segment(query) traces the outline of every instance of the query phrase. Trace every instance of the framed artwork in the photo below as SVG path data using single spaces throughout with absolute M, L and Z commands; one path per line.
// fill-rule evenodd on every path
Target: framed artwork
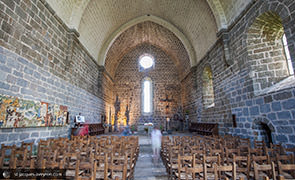
M 21 99 L 17 97 L 13 97 L 2 95 L 0 95 L 0 128 L 7 128 L 30 127 L 54 126 L 61 126 L 66 125 L 67 119 L 67 106 L 58 105 L 52 104 L 54 105 L 44 102 L 36 101 Z
M 66 124 L 67 120 L 67 113 L 68 111 L 67 106 L 60 105 L 59 108 L 58 117 L 57 115 L 56 121 L 57 119 L 57 124 L 55 125 L 59 126 L 62 126 Z
M 42 126 L 46 126 L 46 125 L 48 121 L 48 115 L 47 117 L 48 111 L 48 103 L 44 102 L 41 102 L 41 104 L 38 114 L 38 120 L 40 121 L 41 125 Z

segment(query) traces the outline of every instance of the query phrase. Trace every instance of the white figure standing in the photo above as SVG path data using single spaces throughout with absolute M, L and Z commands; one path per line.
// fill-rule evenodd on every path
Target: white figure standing
M 154 158 L 155 161 L 158 161 L 160 152 L 161 145 L 161 141 L 162 135 L 160 130 L 155 126 L 151 134 L 152 146 Z

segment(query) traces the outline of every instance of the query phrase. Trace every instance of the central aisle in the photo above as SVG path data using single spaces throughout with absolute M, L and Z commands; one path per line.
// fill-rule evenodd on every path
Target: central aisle
M 139 140 L 140 150 L 138 159 L 135 167 L 134 174 L 134 179 L 137 180 L 168 180 L 168 175 L 166 171 L 165 167 L 160 157 L 158 162 L 153 162 L 153 154 L 152 150 L 150 137 L 146 136 L 139 136 Z

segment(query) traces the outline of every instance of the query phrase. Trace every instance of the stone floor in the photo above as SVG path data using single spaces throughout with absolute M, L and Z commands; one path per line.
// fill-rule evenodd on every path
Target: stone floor
M 166 171 L 165 167 L 160 157 L 157 162 L 153 157 L 153 154 L 151 144 L 150 137 L 146 136 L 139 136 L 139 140 L 140 148 L 139 156 L 135 167 L 134 175 L 134 179 L 137 180 L 168 180 L 168 175 Z

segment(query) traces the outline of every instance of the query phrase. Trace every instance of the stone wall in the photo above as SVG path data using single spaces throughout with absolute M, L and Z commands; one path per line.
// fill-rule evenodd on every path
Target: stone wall
M 177 112 L 178 108 L 181 104 L 180 87 L 179 75 L 175 65 L 167 54 L 158 48 L 148 44 L 144 44 L 137 47 L 125 55 L 122 60 L 116 71 L 115 78 L 115 86 L 117 94 L 121 103 L 121 111 L 119 119 L 125 117 L 125 111 L 127 103 L 129 103 L 130 111 L 130 123 L 138 125 L 148 122 L 152 122 L 158 125 L 165 127 L 166 115 L 172 119 L 173 115 Z M 145 116 L 142 112 L 141 96 L 142 90 L 142 82 L 145 77 L 150 77 L 153 85 L 153 114 Z M 139 57 L 146 53 L 147 53 L 153 56 L 155 60 L 155 66 L 150 70 L 144 71 L 140 71 L 139 64 Z M 167 98 L 172 101 L 169 104 L 168 114 L 166 114 L 166 110 L 167 102 L 161 101 Z
M 292 61 L 294 68 L 295 50 L 295 34 L 294 30 L 295 22 L 295 2 L 291 1 L 274 1 L 256 1 L 243 16 L 231 25 L 227 32 L 221 32 L 218 41 L 199 65 L 193 68 L 191 74 L 182 82 L 182 86 L 192 83 L 189 90 L 184 91 L 183 97 L 190 97 L 184 99 L 184 108 L 189 111 L 190 121 L 218 122 L 220 126 L 220 134 L 228 133 L 259 140 L 265 138 L 265 131 L 262 126 L 266 124 L 271 131 L 272 143 L 281 143 L 286 146 L 295 146 L 295 92 L 294 75 L 279 81 L 275 81 L 269 87 L 257 94 L 253 86 L 255 79 L 253 80 L 251 64 L 253 59 L 249 52 L 248 39 L 247 34 L 252 25 L 259 16 L 266 12 L 271 11 L 280 16 L 287 38 Z M 208 64 L 212 67 L 215 102 L 215 106 L 207 109 L 202 106 L 202 97 L 201 90 L 202 82 L 201 73 L 203 69 Z M 235 115 L 237 127 L 234 126 L 232 115 Z M 228 47 L 229 51 L 227 52 L 225 47 Z
M 255 21 L 265 13 L 270 11 L 278 15 L 282 21 L 282 24 L 288 40 L 290 52 L 294 67 L 295 51 L 294 44 L 295 34 L 292 30 L 294 27 L 294 13 L 291 15 L 295 10 L 295 3 L 290 1 L 278 2 L 280 1 L 259 1 L 251 7 L 248 13 L 244 15 L 242 19 L 232 28 L 229 34 L 231 38 L 229 44 L 235 44 L 239 43 L 240 47 L 236 49 L 232 49 L 230 53 L 234 54 L 234 51 L 240 51 L 241 56 L 235 59 L 242 69 L 241 72 L 246 72 L 240 76 L 240 79 L 232 80 L 237 84 L 234 89 L 238 89 L 243 90 L 243 88 L 239 88 L 237 82 L 243 82 L 239 86 L 252 90 L 235 97 L 231 96 L 232 106 L 232 112 L 237 115 L 237 121 L 238 127 L 230 131 L 236 134 L 249 137 L 252 139 L 261 139 L 256 128 L 258 123 L 262 123 L 267 124 L 272 131 L 272 141 L 275 143 L 282 143 L 285 145 L 295 145 L 295 141 L 294 137 L 295 127 L 294 121 L 295 119 L 294 112 L 295 108 L 294 87 L 294 83 L 286 83 L 286 84 L 279 82 L 280 88 L 273 88 L 277 86 L 275 84 L 266 92 L 256 96 L 255 87 L 250 88 L 254 80 L 251 73 L 251 57 L 247 51 L 248 47 L 247 40 L 247 33 Z M 245 35 L 237 39 L 239 33 Z M 272 54 L 278 51 L 273 49 Z M 242 101 L 238 101 L 240 96 Z
M 258 94 L 262 90 L 266 88 L 270 87 L 284 79 L 289 76 L 287 61 L 285 55 L 282 39 L 284 32 L 282 21 L 280 17 L 276 13 L 266 12 L 259 16 L 255 20 L 252 24 L 248 29 L 247 40 L 247 47 L 249 58 L 249 65 L 251 65 L 251 77 L 253 80 L 254 93 Z
M 199 65 L 193 68 L 190 75 L 182 81 L 182 92 L 184 111 L 189 114 L 189 118 L 191 122 L 202 122 L 219 123 L 219 130 L 221 134 L 227 133 L 227 127 L 232 126 L 230 100 L 228 96 L 227 90 L 228 84 L 225 83 L 230 81 L 228 78 L 232 73 L 230 69 L 228 68 L 224 58 L 223 43 L 221 40 L 217 41 L 217 42 L 212 50 L 208 52 L 207 56 L 203 59 Z M 203 96 L 203 86 L 204 82 L 203 75 L 204 69 L 210 65 L 213 75 L 214 101 L 214 106 L 209 107 L 205 106 Z
M 114 83 L 113 79 L 109 76 L 107 72 L 104 69 L 103 74 L 103 76 L 101 82 L 101 89 L 103 96 L 102 100 L 103 99 L 105 103 L 104 107 L 105 113 L 104 115 L 106 116 L 106 122 L 104 123 L 111 124 L 112 118 L 115 112 L 114 105 L 115 101 L 114 88 Z
M 103 99 L 102 85 L 104 77 L 103 72 L 103 68 L 98 66 L 78 40 L 78 34 L 70 29 L 63 23 L 45 1 L 5 1 L 0 2 L 1 19 L 0 40 L 0 94 L 14 96 L 30 100 L 38 100 L 54 104 L 58 104 L 67 106 L 70 114 L 70 121 L 73 122 L 74 116 L 81 112 L 88 122 L 99 123 L 101 114 L 105 114 L 105 103 Z M 1 139 L 1 143 L 9 144 L 24 141 L 32 140 L 36 142 L 41 138 L 55 137 L 60 136 L 68 136 L 69 125 L 66 127 L 23 128 L 11 129 L 0 129 Z
M 69 128 L 66 126 L 62 127 L 54 127 L 34 128 L 9 128 L 1 129 L 0 140 L 1 144 L 14 145 L 12 144 L 20 145 L 22 141 L 23 142 L 32 142 L 37 143 L 40 139 L 44 139 L 62 137 L 68 137 L 69 133 Z

